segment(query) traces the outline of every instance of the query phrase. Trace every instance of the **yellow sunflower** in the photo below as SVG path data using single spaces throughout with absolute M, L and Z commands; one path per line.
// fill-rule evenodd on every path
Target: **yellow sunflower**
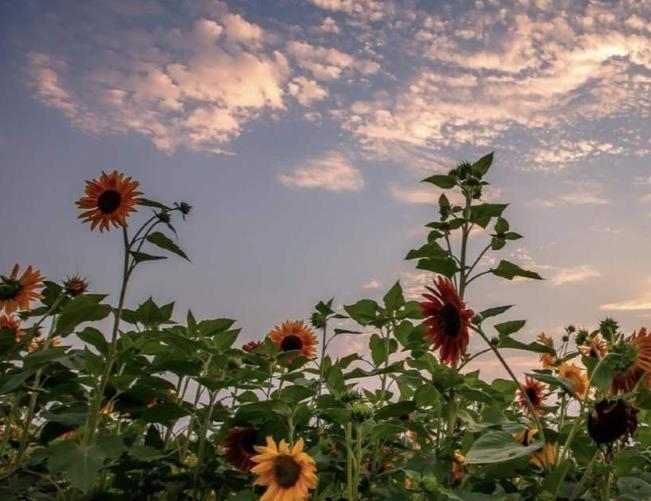
M 556 447 L 550 442 L 546 442 L 544 446 L 539 450 L 535 451 L 531 456 L 530 463 L 544 470 L 546 465 L 551 465 L 555 464 L 556 458 Z M 524 446 L 528 446 L 532 444 L 534 439 L 538 432 L 538 429 L 526 428 L 521 432 L 514 435 L 515 440 Z
M 589 387 L 589 381 L 587 376 L 583 370 L 574 364 L 568 363 L 562 363 L 559 369 L 559 375 L 560 377 L 571 381 L 573 392 L 578 398 L 583 399 L 587 396 Z
M 127 217 L 136 210 L 135 206 L 139 203 L 139 195 L 143 194 L 137 190 L 139 183 L 130 177 L 125 177 L 123 173 L 114 170 L 110 175 L 103 171 L 99 178 L 87 181 L 85 191 L 86 195 L 76 202 L 77 206 L 85 211 L 78 217 L 91 224 L 91 230 L 98 226 L 101 232 L 110 229 L 109 225 L 127 227 Z
M 254 484 L 268 487 L 267 488 L 260 501 L 306 501 L 308 497 L 308 490 L 316 487 L 318 481 L 314 461 L 307 453 L 303 452 L 304 443 L 302 438 L 298 440 L 291 450 L 285 440 L 281 440 L 277 446 L 273 438 L 269 435 L 266 440 L 267 446 L 253 446 L 259 454 L 250 458 L 256 465 L 250 471 L 258 476 Z
M 286 321 L 282 323 L 280 327 L 276 326 L 268 335 L 275 346 L 279 348 L 282 352 L 297 351 L 306 358 L 311 359 L 316 357 L 316 347 L 318 341 L 314 333 L 302 320 L 297 321 Z
M 555 358 L 553 354 L 549 353 L 544 353 L 540 355 L 539 360 L 544 370 L 553 367 Z M 541 344 L 549 347 L 553 347 L 554 345 L 553 339 L 542 332 L 537 338 L 537 342 Z
M 7 314 L 11 315 L 18 310 L 30 310 L 30 303 L 40 297 L 40 293 L 36 290 L 42 287 L 42 278 L 39 271 L 34 269 L 30 265 L 19 278 L 19 265 L 15 264 L 9 277 L 0 276 L 0 311 L 5 310 Z

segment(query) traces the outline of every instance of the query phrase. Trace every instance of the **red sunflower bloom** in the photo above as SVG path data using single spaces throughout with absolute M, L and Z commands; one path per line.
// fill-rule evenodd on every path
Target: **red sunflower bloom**
M 115 170 L 110 175 L 103 171 L 100 177 L 86 182 L 85 196 L 76 202 L 77 206 L 84 211 L 79 217 L 85 222 L 90 222 L 92 231 L 99 225 L 100 232 L 110 229 L 111 224 L 116 227 L 127 227 L 127 218 L 131 213 L 136 211 L 136 206 L 140 201 L 138 197 L 143 194 L 137 190 L 139 183 Z
M 241 471 L 247 472 L 256 464 L 250 459 L 257 454 L 254 448 L 258 443 L 258 432 L 255 428 L 249 427 L 237 427 L 230 429 L 224 441 L 224 445 L 226 449 L 226 458 L 230 463 Z
M 526 375 L 525 379 L 525 383 L 521 385 L 519 392 L 519 401 L 520 405 L 524 411 L 530 411 L 527 400 L 527 396 L 537 414 L 538 413 L 542 405 L 544 398 L 545 385 L 538 381 Z
M 251 341 L 247 343 L 242 346 L 242 350 L 246 352 L 250 352 L 264 345 L 264 342 L 257 340 L 253 341 Z
M 430 293 L 422 296 L 428 300 L 420 304 L 425 319 L 423 323 L 428 329 L 424 337 L 433 341 L 433 350 L 439 350 L 439 355 L 442 362 L 456 367 L 460 357 L 466 353 L 469 340 L 469 323 L 474 314 L 472 310 L 466 308 L 465 304 L 459 296 L 452 282 L 447 278 L 439 277 L 435 284 L 436 288 L 426 287 Z

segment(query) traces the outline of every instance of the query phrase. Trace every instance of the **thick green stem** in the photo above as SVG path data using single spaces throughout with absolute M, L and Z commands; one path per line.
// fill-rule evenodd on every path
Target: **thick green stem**
M 569 501 L 574 501 L 581 492 L 586 481 L 594 465 L 600 454 L 599 448 L 595 453 L 587 466 L 585 471 L 578 484 L 575 486 L 569 499 Z

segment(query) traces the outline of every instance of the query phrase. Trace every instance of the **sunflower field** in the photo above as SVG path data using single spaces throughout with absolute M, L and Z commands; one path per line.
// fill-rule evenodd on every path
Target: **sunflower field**
M 0 500 L 261 500 L 265 501 L 340 500 L 506 500 L 651 499 L 651 334 L 644 328 L 626 333 L 610 317 L 589 329 L 568 326 L 558 339 L 541 334 L 534 343 L 517 336 L 525 321 L 500 319 L 511 307 L 498 305 L 482 311 L 473 310 L 470 291 L 478 280 L 538 280 L 543 277 L 506 260 L 488 259 L 491 254 L 524 237 L 511 228 L 505 214 L 508 205 L 481 201 L 493 154 L 423 180 L 441 189 L 436 220 L 427 224 L 427 242 L 406 254 L 418 268 L 431 274 L 420 301 L 407 301 L 398 282 L 378 302 L 367 298 L 337 309 L 331 300 L 320 301 L 304 319 L 291 319 L 270 328 L 267 336 L 242 345 L 236 320 L 221 317 L 202 319 L 151 299 L 131 298 L 128 291 L 141 266 L 165 266 L 159 261 L 174 255 L 187 260 L 174 228 L 192 213 L 189 203 L 162 203 L 145 197 L 138 182 L 115 170 L 88 181 L 77 204 L 82 221 L 101 238 L 112 239 L 123 256 L 122 280 L 113 305 L 81 276 L 47 281 L 34 263 L 4 264 L 0 268 Z M 368 340 L 368 350 L 334 359 L 327 349 L 333 340 L 348 337 Z M 487 381 L 466 366 L 480 355 L 501 363 L 505 377 Z M 521 350 L 531 356 L 532 366 L 522 378 L 514 373 L 502 351 Z M 470 336 L 483 339 L 485 348 L 471 354 L 468 349 Z M 489 244 L 476 246 L 479 232 Z

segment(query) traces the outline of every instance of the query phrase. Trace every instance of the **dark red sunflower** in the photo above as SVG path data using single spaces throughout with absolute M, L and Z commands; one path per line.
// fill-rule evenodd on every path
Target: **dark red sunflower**
M 546 389 L 545 385 L 538 381 L 526 375 L 524 384 L 522 384 L 519 393 L 519 401 L 520 405 L 524 411 L 530 411 L 526 396 L 531 403 L 536 413 L 538 413 L 542 405 L 544 398 L 544 393 Z
M 242 350 L 246 352 L 250 352 L 264 345 L 264 342 L 258 340 L 256 341 L 251 341 L 247 343 L 242 346 Z
M 85 196 L 76 202 L 77 206 L 84 211 L 79 217 L 85 222 L 91 222 L 91 230 L 98 226 L 101 232 L 110 229 L 110 226 L 127 227 L 127 218 L 131 213 L 136 211 L 136 206 L 140 201 L 139 196 L 143 194 L 137 190 L 139 183 L 115 170 L 110 175 L 103 171 L 100 177 L 86 182 Z
M 256 464 L 250 459 L 257 454 L 254 448 L 258 443 L 258 430 L 251 427 L 236 427 L 229 430 L 228 434 L 224 440 L 224 445 L 226 449 L 226 458 L 231 464 L 242 471 L 247 472 Z
M 651 335 L 647 332 L 646 328 L 641 328 L 638 332 L 634 332 L 631 336 L 623 340 L 613 347 L 612 352 L 618 354 L 618 359 L 612 385 L 612 393 L 631 392 L 645 373 L 651 372 Z
M 469 324 L 474 312 L 465 306 L 452 282 L 448 278 L 440 277 L 435 281 L 436 288 L 426 287 L 429 292 L 422 296 L 428 300 L 420 304 L 425 319 L 423 323 L 428 329 L 424 337 L 433 341 L 433 350 L 439 350 L 439 356 L 441 361 L 452 366 L 456 366 L 460 357 L 466 353 L 469 340 Z

